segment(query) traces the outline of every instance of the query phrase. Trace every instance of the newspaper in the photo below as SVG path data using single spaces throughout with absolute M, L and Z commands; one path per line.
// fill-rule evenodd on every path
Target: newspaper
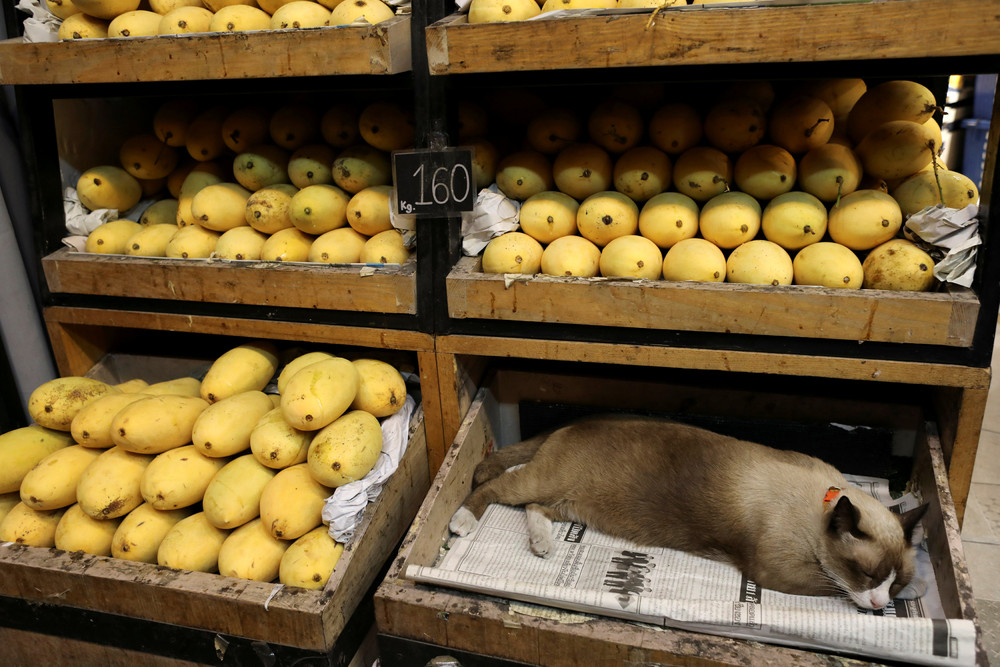
M 648 548 L 606 535 L 578 523 L 558 522 L 554 524 L 556 546 L 550 559 L 537 558 L 529 551 L 524 509 L 493 504 L 488 507 L 478 527 L 468 536 L 452 539 L 434 567 L 409 565 L 405 576 L 416 581 L 501 596 L 515 600 L 681 629 L 810 649 L 830 651 L 925 665 L 975 665 L 975 625 L 970 619 L 945 619 L 927 551 L 918 535 L 918 572 L 929 584 L 927 593 L 916 600 L 895 600 L 882 610 L 861 611 L 845 598 L 790 595 L 760 588 L 732 565 L 669 549 Z M 872 494 L 895 511 L 905 511 L 920 504 L 912 494 L 891 500 L 886 480 L 848 475 L 849 480 Z

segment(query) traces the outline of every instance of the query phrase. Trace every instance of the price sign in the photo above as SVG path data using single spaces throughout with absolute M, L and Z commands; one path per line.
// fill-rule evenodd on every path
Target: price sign
M 424 216 L 437 216 L 473 211 L 477 192 L 472 173 L 472 148 L 458 148 L 444 150 L 425 150 L 398 152 L 393 153 L 394 182 L 397 202 L 397 213 Z

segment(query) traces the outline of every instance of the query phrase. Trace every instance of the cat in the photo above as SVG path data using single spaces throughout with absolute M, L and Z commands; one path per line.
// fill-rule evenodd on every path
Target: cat
M 480 463 L 473 476 L 474 489 L 450 520 L 450 530 L 461 537 L 473 531 L 489 503 L 525 506 L 531 552 L 545 558 L 553 551 L 552 521 L 575 521 L 646 546 L 667 547 L 734 564 L 758 585 L 780 592 L 803 595 L 845 595 L 862 609 L 883 609 L 892 599 L 920 597 L 927 588 L 915 575 L 915 551 L 910 542 L 913 530 L 926 509 L 926 505 L 897 516 L 863 490 L 851 486 L 837 469 L 815 457 L 737 439 L 667 419 L 629 415 L 592 416 L 497 451 Z

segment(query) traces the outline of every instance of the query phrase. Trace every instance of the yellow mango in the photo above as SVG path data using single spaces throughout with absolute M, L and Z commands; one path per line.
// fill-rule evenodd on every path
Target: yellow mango
M 769 114 L 769 133 L 771 142 L 794 154 L 802 154 L 829 141 L 833 133 L 835 119 L 832 111 L 828 104 L 819 98 L 806 95 L 794 95 L 777 101 Z
M 599 265 L 600 271 L 602 276 L 613 278 L 629 278 L 654 280 L 660 278 L 661 274 L 663 257 L 662 252 L 654 242 L 642 236 L 631 234 L 612 239 L 602 250 Z
M 165 257 L 168 245 L 175 234 L 178 230 L 174 224 L 152 224 L 144 227 L 127 239 L 124 248 L 124 254 L 131 256 L 156 257 Z
M 600 248 L 590 241 L 580 236 L 568 235 L 554 240 L 546 246 L 542 253 L 540 270 L 544 275 L 582 277 L 586 278 L 595 277 L 599 271 Z
M 807 246 L 795 254 L 793 262 L 794 285 L 817 285 L 830 288 L 849 289 L 861 289 L 864 276 L 862 264 L 856 253 L 845 246 L 832 242 L 820 242 Z
M 148 386 L 148 384 L 146 380 L 139 378 L 135 378 L 113 385 L 115 388 L 124 393 L 138 393 Z
M 295 227 L 290 227 L 278 231 L 271 235 L 265 243 L 261 250 L 261 261 L 282 261 L 303 262 L 308 261 L 309 252 L 315 237 L 305 233 Z
M 762 211 L 758 202 L 748 194 L 735 191 L 720 194 L 705 202 L 699 215 L 699 228 L 703 237 L 723 249 L 732 249 L 754 238 L 760 228 Z
M 410 254 L 409 249 L 405 246 L 402 234 L 396 228 L 375 234 L 367 240 L 361 252 L 360 261 L 364 263 L 387 264 L 401 264 L 406 262 Z
M 143 502 L 140 485 L 143 472 L 153 459 L 152 455 L 134 453 L 117 446 L 104 451 L 82 472 L 77 487 L 77 501 L 83 511 L 94 519 L 106 519 L 124 516 Z
M 369 237 L 359 233 L 350 227 L 340 227 L 326 232 L 315 238 L 309 249 L 308 261 L 320 263 L 356 263 L 360 261 L 360 256 Z
M 193 426 L 199 415 L 208 407 L 209 403 L 198 397 L 175 395 L 153 395 L 125 406 L 112 418 L 111 435 L 115 444 L 131 452 L 142 454 L 157 454 L 186 444 L 191 441 Z
M 319 483 L 312 477 L 307 463 L 302 463 L 280 470 L 264 488 L 260 500 L 260 516 L 265 528 L 274 538 L 293 541 L 321 524 L 321 514 L 326 498 L 331 495 L 332 489 Z
M 855 151 L 862 163 L 865 174 L 887 180 L 898 179 L 914 174 L 930 163 L 940 147 L 933 131 L 925 125 L 904 120 L 886 122 L 874 129 L 857 144 Z
M 677 191 L 690 197 L 698 202 L 705 202 L 715 196 L 726 192 L 733 180 L 733 165 L 728 155 L 712 147 L 704 146 L 693 146 L 679 155 L 674 164 L 672 177 L 674 186 Z
M 397 102 L 383 100 L 374 102 L 363 108 L 359 116 L 359 131 L 363 140 L 370 145 L 387 152 L 404 149 L 413 145 L 414 137 L 414 120 L 412 110 Z
M 249 105 L 237 109 L 226 116 L 221 129 L 224 141 L 228 148 L 238 155 L 257 146 L 265 144 L 269 138 L 268 127 L 270 116 L 270 110 L 263 106 L 257 105 Z M 255 188 L 243 185 L 254 191 Z
M 225 153 L 226 147 L 222 137 L 222 125 L 229 112 L 228 106 L 216 105 L 200 111 L 191 121 L 186 129 L 185 140 L 185 148 L 191 157 L 200 162 L 212 160 L 219 157 Z M 217 17 L 213 16 L 208 24 L 211 31 L 211 23 Z M 179 9 L 173 11 L 190 11 L 186 9 Z M 161 31 L 164 26 L 161 21 Z M 181 28 L 178 20 L 177 27 Z M 170 18 L 166 15 L 164 19 Z
M 97 18 L 81 12 L 71 15 L 62 21 L 59 27 L 57 35 L 59 40 L 84 39 L 107 38 L 109 21 Z
M 358 121 L 359 111 L 354 104 L 347 102 L 339 102 L 329 107 L 323 114 L 320 120 L 320 132 L 325 143 L 337 148 L 345 148 L 355 144 L 359 139 Z M 338 0 L 324 0 L 323 5 L 332 9 L 334 5 L 339 4 Z
M 298 188 L 293 185 L 285 184 L 279 184 L 261 189 L 252 194 L 246 203 L 245 216 L 247 223 L 254 229 L 262 233 L 270 235 L 287 228 L 293 227 L 289 214 L 289 208 L 292 197 L 298 192 Z
M 341 2 L 334 7 L 332 11 L 329 25 L 334 26 L 351 24 L 356 20 L 363 17 L 368 24 L 375 24 L 387 20 L 395 16 L 393 9 L 380 0 L 352 0 L 348 2 Z
M 366 144 L 359 144 L 346 148 L 338 154 L 331 167 L 335 184 L 344 191 L 353 194 L 372 186 L 390 184 L 392 179 L 391 163 L 387 153 Z
M 868 88 L 857 100 L 848 114 L 848 133 L 853 142 L 858 143 L 871 131 L 888 121 L 901 120 L 923 123 L 932 116 L 936 109 L 936 101 L 932 92 L 921 84 L 912 81 L 900 80 L 889 80 Z
M 522 232 L 530 236 L 540 243 L 547 244 L 563 236 L 577 233 L 576 216 L 579 205 L 577 201 L 565 193 L 557 191 L 546 191 L 532 196 L 522 204 L 519 215 L 519 220 Z
M 25 476 L 20 487 L 21 501 L 34 510 L 50 510 L 68 507 L 76 502 L 76 491 L 78 482 L 85 468 L 101 455 L 101 450 L 91 449 L 78 445 L 58 449 L 39 461 Z
M 215 249 L 220 233 L 195 224 L 190 224 L 178 230 L 171 238 L 166 247 L 166 257 L 175 258 L 209 258 Z
M 797 172 L 795 159 L 788 151 L 781 147 L 768 144 L 759 144 L 745 151 L 737 158 L 734 168 L 734 177 L 737 189 L 761 200 L 768 200 L 791 190 L 795 184 Z
M 142 189 L 137 179 L 120 167 L 112 165 L 102 165 L 94 167 L 83 172 L 77 182 L 77 193 L 81 203 L 89 210 L 106 209 L 113 209 L 123 213 L 137 204 L 141 200 Z M 66 21 L 74 20 L 72 17 Z
M 861 189 L 840 198 L 840 201 L 829 210 L 828 219 L 828 233 L 832 240 L 855 250 L 868 250 L 893 238 L 902 226 L 902 213 L 898 204 L 891 196 L 879 190 Z
M 76 7 L 72 0 L 46 0 L 45 5 L 52 14 L 61 19 L 65 19 L 72 15 L 80 13 L 80 9 Z
M 298 188 L 304 188 L 312 185 L 333 183 L 332 164 L 336 157 L 336 152 L 332 147 L 325 144 L 310 144 L 297 149 L 289 158 L 287 166 L 288 178 L 292 184 Z M 314 7 L 318 4 L 309 0 L 295 0 L 297 1 L 310 2 Z
M 827 230 L 827 208 L 820 199 L 806 192 L 793 191 L 779 195 L 770 201 L 762 212 L 761 227 L 766 239 L 776 243 L 787 251 L 798 250 L 808 245 L 821 241 Z
M 200 107 L 196 101 L 189 98 L 177 97 L 168 100 L 157 107 L 153 117 L 153 130 L 157 137 L 166 144 L 173 147 L 184 146 L 187 127 L 198 113 Z M 161 12 L 154 9 L 158 13 L 165 14 L 169 12 Z
M 342 415 L 350 406 L 356 395 L 359 382 L 358 371 L 351 362 L 342 358 L 333 358 L 314 363 L 301 369 L 290 378 L 281 397 L 281 410 L 287 423 L 300 430 L 315 431 L 323 428 Z
M 0 522 L 0 542 L 10 542 L 27 546 L 46 547 L 53 547 L 55 543 L 55 532 L 59 521 L 65 512 L 64 508 L 52 510 L 33 510 L 22 502 L 14 506 Z
M 212 170 L 202 170 L 194 167 L 183 179 L 177 196 L 178 204 L 176 215 L 176 226 L 183 227 L 194 225 L 195 221 L 191 208 L 194 196 L 204 188 L 210 185 L 222 183 L 222 177 Z
M 293 195 L 289 207 L 289 216 L 293 224 L 304 233 L 316 236 L 337 228 L 347 225 L 346 210 L 351 197 L 337 186 L 328 184 L 319 184 L 305 187 Z
M 244 188 L 251 193 L 269 186 L 289 183 L 289 176 L 287 171 L 289 160 L 289 153 L 283 148 L 270 144 L 258 144 L 237 155 L 233 162 L 233 171 L 236 181 Z
M 490 240 L 483 252 L 482 259 L 482 269 L 484 273 L 501 274 L 514 274 L 533 275 L 539 272 L 543 247 L 536 239 L 522 232 L 512 231 L 497 236 Z
M 742 96 L 732 97 L 727 96 L 714 104 L 709 108 L 704 120 L 704 129 L 705 137 L 711 145 L 727 153 L 739 154 L 758 144 L 763 137 L 767 126 L 767 119 L 762 108 L 753 100 Z
M 221 458 L 212 458 L 205 456 L 193 445 L 186 445 L 158 454 L 146 468 L 140 480 L 140 492 L 146 503 L 159 510 L 168 510 L 191 506 L 201 501 L 208 486 L 215 475 L 229 460 Z
M 613 238 L 637 233 L 638 228 L 639 209 L 635 202 L 625 195 L 616 191 L 604 191 L 587 197 L 581 204 L 577 212 L 577 226 L 581 235 L 603 249 Z
M 248 5 L 239 4 L 224 6 L 215 12 L 209 26 L 209 32 L 243 32 L 265 30 L 270 28 L 270 16 L 258 7 Z
M 119 158 L 123 168 L 138 180 L 150 180 L 166 178 L 178 165 L 179 155 L 176 149 L 164 143 L 153 132 L 134 135 L 125 140 L 119 149 Z M 153 12 L 139 10 L 131 14 L 122 15 L 114 19 L 109 26 L 109 36 L 130 36 L 113 34 L 116 30 L 134 32 L 134 36 L 147 35 L 155 35 L 161 17 Z
M 286 586 L 295 586 L 316 590 L 324 588 L 344 550 L 344 545 L 335 541 L 329 534 L 328 526 L 321 525 L 299 538 L 285 551 L 279 566 L 279 582 Z
M 352 409 L 364 410 L 379 418 L 390 416 L 402 408 L 406 398 L 406 387 L 404 378 L 397 368 L 391 364 L 380 360 L 363 358 L 352 361 L 358 372 L 359 380 L 357 393 L 351 405 Z
M 77 503 L 67 508 L 57 524 L 54 536 L 54 546 L 59 549 L 72 552 L 78 551 L 89 554 L 100 556 L 110 556 L 113 537 L 122 519 L 96 519 L 86 514 Z
M 205 492 L 202 503 L 203 509 L 209 522 L 218 528 L 229 529 L 241 526 L 259 515 L 259 500 L 264 487 L 277 472 L 260 464 L 251 453 L 236 458 L 225 465 L 213 478 Z
M 551 190 L 555 187 L 555 183 L 552 164 L 546 155 L 537 151 L 527 150 L 512 153 L 502 158 L 497 166 L 496 181 L 497 187 L 509 198 L 523 201 L 538 193 Z
M 288 381 L 297 371 L 313 363 L 324 360 L 335 358 L 332 354 L 320 351 L 314 351 L 296 356 L 284 366 L 278 376 L 276 383 L 279 394 L 283 394 Z
M 563 148 L 556 154 L 552 164 L 553 182 L 557 190 L 577 200 L 583 200 L 597 193 L 608 190 L 613 186 L 614 167 L 612 158 L 605 149 L 593 143 L 581 142 L 571 144 Z
M 687 281 L 724 282 L 726 278 L 726 259 L 721 249 L 713 243 L 701 238 L 689 238 L 677 242 L 665 254 L 662 267 L 663 279 L 673 281 Z
M 235 183 L 218 183 L 204 187 L 194 195 L 191 201 L 191 213 L 196 224 L 206 229 L 218 232 L 223 232 L 242 225 L 246 225 L 245 210 L 251 191 Z
M 224 541 L 218 555 L 218 567 L 220 575 L 264 582 L 270 582 L 277 578 L 281 559 L 291 542 L 272 537 L 265 528 L 261 519 L 255 519 L 233 531 Z
M 89 403 L 107 394 L 120 392 L 112 386 L 95 379 L 77 376 L 69 376 L 51 380 L 40 385 L 29 395 L 28 410 L 30 416 L 38 425 L 55 430 L 69 431 L 73 419 L 80 410 Z
M 800 160 L 797 178 L 799 188 L 817 197 L 825 203 L 835 202 L 837 198 L 855 191 L 861 182 L 863 168 L 861 162 L 851 148 L 840 144 L 828 143 L 808 151 Z
M 638 233 L 651 240 L 662 249 L 667 249 L 683 239 L 694 237 L 698 233 L 699 208 L 696 202 L 687 195 L 674 192 L 666 192 L 653 196 L 643 206 L 638 217 Z
M 17 492 L 26 474 L 41 460 L 52 453 L 73 444 L 72 440 L 68 434 L 33 424 L 3 433 L 0 438 L 0 493 L 4 494 Z
M 611 153 L 620 154 L 637 145 L 645 130 L 643 119 L 638 109 L 630 104 L 617 99 L 611 99 L 600 103 L 592 110 L 588 118 L 587 129 L 591 140 Z
M 361 410 L 352 410 L 317 433 L 310 445 L 307 457 L 307 463 L 313 478 L 325 486 L 336 487 L 362 478 L 373 468 L 382 449 L 382 432 L 380 423 L 373 415 Z
M 890 194 L 897 202 L 905 218 L 927 207 L 936 206 L 959 209 L 978 202 L 979 194 L 976 184 L 966 176 L 958 172 L 939 168 L 936 174 L 932 170 L 922 171 L 911 176 L 894 188 Z
M 250 434 L 259 419 L 274 407 L 269 396 L 258 390 L 250 390 L 227 397 L 212 404 L 200 414 L 194 425 L 191 440 L 192 444 L 203 455 L 216 458 L 227 457 L 242 452 L 250 447 Z
M 248 226 L 244 225 L 235 227 L 223 233 L 219 238 L 215 246 L 214 256 L 219 259 L 242 260 L 259 260 L 264 245 L 268 236 Z
M 638 203 L 644 202 L 669 188 L 672 183 L 672 164 L 668 155 L 659 149 L 651 146 L 636 146 L 623 153 L 615 162 L 612 175 L 615 189 L 631 198 Z
M 250 440 L 251 451 L 256 459 L 263 465 L 275 469 L 283 469 L 306 461 L 307 451 L 316 431 L 302 431 L 287 424 L 279 405 L 260 418 L 251 433 Z
M 269 119 L 268 130 L 272 143 L 289 151 L 294 151 L 304 146 L 315 142 L 319 134 L 320 117 L 316 108 L 310 104 L 293 101 L 282 105 L 273 111 Z
M 376 185 L 364 189 L 354 194 L 349 201 L 346 208 L 346 218 L 349 225 L 357 232 L 365 236 L 372 236 L 383 231 L 392 229 L 390 210 L 393 187 L 389 185 Z
M 92 17 L 108 20 L 113 19 L 119 15 L 129 11 L 133 11 L 139 8 L 139 0 L 74 0 L 74 4 L 83 12 Z
M 201 381 L 193 377 L 187 376 L 149 384 L 141 393 L 152 395 L 158 395 L 173 394 L 196 397 L 200 396 Z
M 0 522 L 12 508 L 21 502 L 19 493 L 15 491 L 7 493 L 0 494 Z
M 869 289 L 904 291 L 928 291 L 937 283 L 934 273 L 935 262 L 927 253 L 914 243 L 906 239 L 892 239 L 870 250 L 863 263 L 864 278 L 863 287 Z
M 787 252 L 777 244 L 766 240 L 751 240 L 739 246 L 732 251 L 727 259 L 727 281 L 733 283 L 743 283 L 774 286 L 791 284 L 793 279 L 793 263 Z
M 540 6 L 533 0 L 473 0 L 469 5 L 468 20 L 469 24 L 499 22 L 520 21 L 537 16 L 540 12 Z
M 161 542 L 172 527 L 182 519 L 193 514 L 188 508 L 169 510 L 157 510 L 146 502 L 137 507 L 124 517 L 115 532 L 112 540 L 111 555 L 116 558 L 147 563 L 157 563 L 157 553 Z
M 216 572 L 218 568 L 218 555 L 222 545 L 230 531 L 213 526 L 208 520 L 204 512 L 198 512 L 182 519 L 171 527 L 161 541 L 157 553 L 157 563 L 161 566 L 191 571 L 208 572 Z
M 579 141 L 583 130 L 583 124 L 577 112 L 564 107 L 550 107 L 541 111 L 530 120 L 526 129 L 526 141 L 532 149 L 547 154 L 555 154 L 567 147 Z
M 665 152 L 671 155 L 678 155 L 695 146 L 700 142 L 703 134 L 703 123 L 701 115 L 695 107 L 689 104 L 676 102 L 666 104 L 659 108 L 653 115 L 650 120 L 648 131 L 651 142 Z
M 224 353 L 213 362 L 201 383 L 201 397 L 210 403 L 216 402 L 228 397 L 248 391 L 263 390 L 276 372 L 278 364 L 277 349 L 273 343 L 263 340 L 258 340 L 242 344 Z
M 125 219 L 120 219 L 107 222 L 100 225 L 88 234 L 85 244 L 85 252 L 101 254 L 124 254 L 129 240 L 137 233 L 143 229 L 139 223 Z

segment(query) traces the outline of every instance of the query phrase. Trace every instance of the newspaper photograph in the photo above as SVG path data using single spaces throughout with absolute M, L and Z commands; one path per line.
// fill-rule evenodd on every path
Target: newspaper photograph
M 918 574 L 929 584 L 925 596 L 910 600 L 897 599 L 881 610 L 861 610 L 846 598 L 791 595 L 760 588 L 732 565 L 670 549 L 646 547 L 606 535 L 576 522 L 555 522 L 555 550 L 548 559 L 530 553 L 524 509 L 494 504 L 488 507 L 475 531 L 462 538 L 452 537 L 434 567 L 409 565 L 406 576 L 412 580 L 565 609 L 680 629 L 804 648 L 927 665 L 975 665 L 975 624 L 970 620 L 945 618 L 926 547 L 918 543 Z M 894 511 L 903 512 L 920 504 L 912 494 L 892 500 L 886 480 L 848 475 L 848 480 L 872 494 Z

